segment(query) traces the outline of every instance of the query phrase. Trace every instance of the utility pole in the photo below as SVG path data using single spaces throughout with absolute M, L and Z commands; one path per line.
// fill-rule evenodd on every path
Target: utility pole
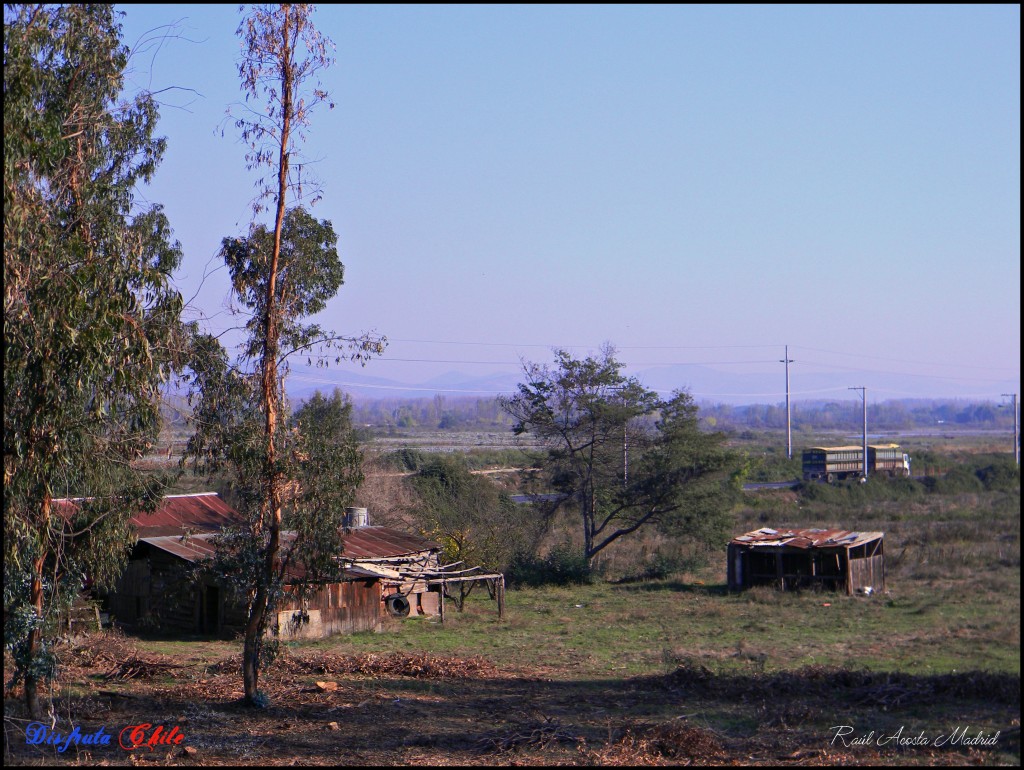
M 780 361 L 785 364 L 786 384 L 786 403 L 787 425 L 787 459 L 792 459 L 792 444 L 791 421 L 790 390 L 789 365 L 793 360 L 788 358 L 788 345 L 786 345 L 784 359 Z
M 1015 463 L 1019 466 L 1020 443 L 1019 442 L 1019 424 L 1017 398 L 1017 394 L 1004 394 L 1001 395 L 1012 399 L 1012 404 L 1014 420 L 1014 453 Z
M 865 480 L 868 476 L 868 456 L 867 433 L 867 416 L 866 393 L 866 387 L 862 386 L 858 387 L 851 387 L 847 389 L 860 391 L 863 403 L 863 426 L 862 433 L 863 455 L 863 477 Z

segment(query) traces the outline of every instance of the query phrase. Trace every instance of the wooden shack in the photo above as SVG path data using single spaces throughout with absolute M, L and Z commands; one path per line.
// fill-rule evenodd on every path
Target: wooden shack
M 246 609 L 240 597 L 235 597 L 216 580 L 193 568 L 214 554 L 216 532 L 189 536 L 177 535 L 140 538 L 133 552 L 127 569 L 108 598 L 109 611 L 114 619 L 123 624 L 168 632 L 220 635 L 242 632 L 246 619 Z M 317 638 L 334 634 L 377 630 L 381 622 L 379 577 L 357 567 L 347 567 L 342 580 L 315 587 L 302 598 L 293 584 L 285 586 L 285 595 L 277 609 L 277 620 L 268 627 L 289 638 Z M 296 579 L 300 575 L 292 569 L 289 577 Z
M 504 576 L 440 563 L 441 545 L 424 538 L 386 527 L 372 526 L 365 508 L 349 508 L 342 534 L 342 551 L 337 555 L 343 578 L 298 592 L 303 576 L 301 563 L 290 565 L 285 580 L 285 595 L 269 628 L 289 638 L 310 638 L 379 629 L 383 618 L 444 614 L 444 593 L 450 584 L 484 580 L 498 603 L 499 615 L 503 614 Z M 214 555 L 216 534 L 228 526 L 243 524 L 245 518 L 213 493 L 166 496 L 154 512 L 135 515 L 131 521 L 138 537 L 127 566 L 113 590 L 103 597 L 110 618 L 118 624 L 170 633 L 221 635 L 242 631 L 246 620 L 244 598 L 233 596 L 221 582 L 198 567 Z M 295 533 L 283 532 L 281 545 L 286 548 Z M 78 501 L 57 501 L 66 508 L 73 507 Z
M 727 568 L 729 589 L 738 590 L 757 585 L 769 585 L 784 590 L 815 588 L 844 591 L 848 594 L 866 595 L 885 590 L 884 532 L 858 532 L 834 529 L 776 529 L 763 528 L 734 538 L 728 545 Z

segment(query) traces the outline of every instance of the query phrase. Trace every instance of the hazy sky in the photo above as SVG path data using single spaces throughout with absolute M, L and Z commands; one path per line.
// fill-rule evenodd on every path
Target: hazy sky
M 320 321 L 341 332 L 378 331 L 391 341 L 385 356 L 361 370 L 349 364 L 326 375 L 343 381 L 350 371 L 413 383 L 450 370 L 479 373 L 519 371 L 521 359 L 550 362 L 555 345 L 584 355 L 610 340 L 631 371 L 669 363 L 706 363 L 739 372 L 780 371 L 784 345 L 789 344 L 794 372 L 843 371 L 854 386 L 883 373 L 919 374 L 922 396 L 939 395 L 944 383 L 986 399 L 1020 386 L 1020 6 L 321 6 L 312 16 L 318 28 L 336 43 L 336 64 L 321 75 L 336 109 L 318 108 L 304 149 L 323 185 L 324 200 L 311 211 L 335 224 L 346 282 Z M 216 256 L 222 238 L 247 231 L 256 175 L 245 168 L 243 147 L 224 110 L 239 103 L 237 6 L 125 5 L 124 42 L 136 47 L 128 88 L 165 89 L 158 132 L 168 137 L 168 152 L 146 197 L 163 205 L 187 255 L 179 283 L 215 332 L 229 326 L 227 277 Z

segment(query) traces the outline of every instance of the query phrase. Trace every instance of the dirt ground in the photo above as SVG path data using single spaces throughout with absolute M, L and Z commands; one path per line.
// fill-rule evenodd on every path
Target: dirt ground
M 140 653 L 129 637 L 99 634 L 63 651 L 65 671 L 53 701 L 58 733 L 76 724 L 83 736 L 102 728 L 113 737 L 109 746 L 71 745 L 62 753 L 53 745 L 26 745 L 26 720 L 15 691 L 8 692 L 5 704 L 5 763 L 25 765 L 508 765 L 835 765 L 840 764 L 1019 765 L 1020 677 L 975 673 L 925 677 L 812 668 L 775 675 L 715 676 L 703 669 L 682 667 L 662 676 L 576 680 L 539 665 L 528 670 L 504 670 L 482 658 L 461 659 L 418 652 L 345 655 L 314 650 L 284 653 L 261 681 L 271 703 L 262 710 L 242 708 L 239 657 L 179 660 L 153 653 Z M 929 745 L 908 745 L 925 711 L 951 725 L 970 726 L 967 736 L 926 737 Z M 158 724 L 182 742 L 124 750 L 117 741 L 133 743 L 126 725 Z M 845 740 L 836 740 L 821 713 L 843 714 L 857 731 Z M 969 745 L 980 729 L 988 735 L 1001 731 L 995 746 Z M 862 745 L 852 742 L 870 727 L 875 734 Z

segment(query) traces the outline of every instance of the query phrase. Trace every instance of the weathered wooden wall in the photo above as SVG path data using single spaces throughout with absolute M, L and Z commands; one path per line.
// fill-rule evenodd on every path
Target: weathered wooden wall
M 377 630 L 381 622 L 381 597 L 379 581 L 371 579 L 328 584 L 317 589 L 303 601 L 292 590 L 282 601 L 278 616 L 280 633 L 293 638 L 305 638 Z M 309 616 L 308 620 L 299 615 L 304 609 Z
M 876 592 L 883 591 L 885 587 L 884 574 L 884 556 L 880 554 L 864 558 L 851 558 L 849 564 L 849 591 L 854 592 L 868 588 Z

